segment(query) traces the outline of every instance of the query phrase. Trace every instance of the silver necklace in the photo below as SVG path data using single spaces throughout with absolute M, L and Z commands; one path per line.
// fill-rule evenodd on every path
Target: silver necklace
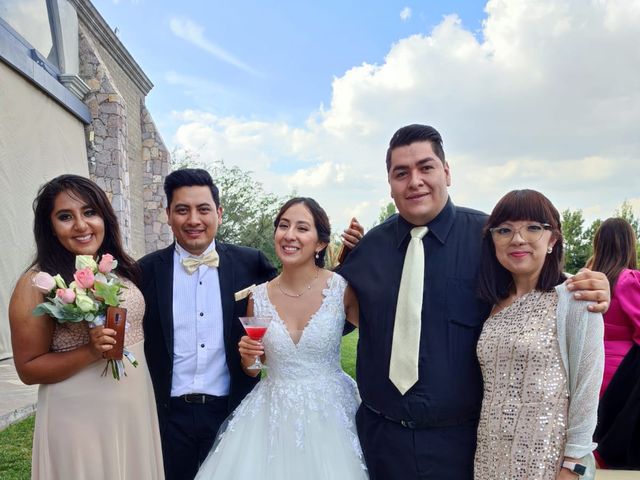
M 276 282 L 276 284 L 281 293 L 286 296 L 292 298 L 298 298 L 302 296 L 308 291 L 309 291 L 314 283 L 317 279 L 319 275 L 319 268 L 316 268 L 316 274 L 312 281 L 311 281 L 301 293 L 297 294 L 292 294 L 285 291 L 282 287 L 279 278 Z

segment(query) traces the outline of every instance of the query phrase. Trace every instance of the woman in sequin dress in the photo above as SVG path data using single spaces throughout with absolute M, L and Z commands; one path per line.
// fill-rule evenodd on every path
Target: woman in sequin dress
M 596 424 L 598 397 L 603 368 L 603 330 L 602 315 L 588 312 L 587 303 L 574 300 L 564 285 L 562 237 L 559 213 L 547 198 L 533 190 L 516 190 L 505 195 L 497 204 L 488 220 L 484 233 L 480 275 L 480 292 L 483 299 L 494 304 L 492 313 L 485 323 L 477 347 L 477 351 L 484 382 L 484 391 L 475 459 L 475 478 L 480 480 L 509 479 L 543 480 L 578 478 L 571 465 L 586 466 L 586 478 L 592 478 L 595 472 L 592 437 Z
M 342 277 L 323 268 L 325 251 L 330 239 L 330 224 L 325 212 L 312 198 L 293 198 L 282 207 L 274 223 L 275 228 L 274 239 L 276 253 L 282 264 L 282 273 L 273 280 L 253 288 L 248 315 L 269 316 L 273 319 L 261 344 L 243 336 L 239 344 L 243 367 L 248 375 L 256 375 L 257 371 L 245 370 L 262 354 L 268 368 L 267 373 L 237 408 L 201 468 L 196 479 L 327 480 L 366 480 L 367 474 L 355 426 L 355 414 L 360 402 L 355 382 L 342 370 L 340 362 L 340 346 L 345 318 L 357 324 L 358 310 L 355 298 Z
M 143 349 L 142 319 L 145 307 L 141 292 L 137 289 L 138 271 L 136 264 L 123 250 L 116 216 L 105 194 L 96 184 L 85 178 L 74 175 L 61 175 L 42 186 L 34 203 L 34 230 L 36 253 L 34 262 L 18 281 L 10 301 L 9 312 L 15 366 L 22 381 L 28 384 L 39 384 L 37 409 L 32 456 L 32 479 L 155 480 L 164 478 L 159 432 L 154 397 Z M 60 324 L 46 316 L 34 317 L 31 310 L 45 299 L 32 285 L 32 278 L 38 270 L 62 275 L 68 283 L 73 279 L 76 255 L 101 255 L 109 252 L 119 261 L 115 271 L 125 285 L 121 305 L 127 309 L 127 330 L 125 334 L 125 347 L 134 354 L 139 363 L 137 368 L 127 364 L 126 375 L 116 382 L 110 375 L 100 376 L 105 366 L 102 354 L 113 347 L 115 331 L 98 327 L 89 330 L 86 322 Z

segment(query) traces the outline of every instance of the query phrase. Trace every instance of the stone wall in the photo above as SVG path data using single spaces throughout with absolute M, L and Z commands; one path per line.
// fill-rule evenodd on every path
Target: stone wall
M 144 216 L 146 247 L 146 251 L 150 252 L 169 245 L 173 239 L 170 227 L 167 223 L 167 218 L 165 208 L 165 197 L 163 189 L 164 178 L 169 173 L 170 165 L 170 156 L 157 130 L 152 118 L 143 103 L 141 107 L 142 131 L 142 157 L 145 167 L 143 178 L 144 186 Z
M 131 238 L 131 215 L 130 200 L 131 194 L 129 178 L 127 115 L 125 101 L 117 88 L 113 79 L 94 43 L 82 25 L 79 27 L 80 76 L 90 89 L 84 100 L 89 108 L 92 119 L 91 123 L 85 127 L 88 141 L 87 146 L 90 176 L 107 194 L 118 217 L 121 227 L 124 245 L 128 251 L 132 251 Z
M 90 110 L 92 118 L 91 124 L 86 127 L 90 177 L 107 192 L 120 222 L 125 246 L 134 259 L 169 244 L 172 240 L 171 230 L 166 223 L 163 187 L 164 178 L 169 171 L 170 156 L 145 105 L 145 98 L 152 85 L 118 39 L 90 3 L 79 0 L 73 0 L 79 10 L 79 36 L 80 76 L 91 89 L 84 99 Z
M 123 68 L 100 43 L 96 42 L 96 48 L 123 99 L 126 110 L 125 120 L 128 135 L 126 144 L 128 161 L 128 168 L 130 187 L 130 216 L 132 227 L 130 234 L 130 240 L 129 251 L 137 259 L 145 253 L 144 206 L 142 193 L 144 187 L 143 178 L 145 166 L 142 160 L 142 145 L 141 116 L 140 105 L 144 103 L 145 94 L 129 77 L 127 73 Z

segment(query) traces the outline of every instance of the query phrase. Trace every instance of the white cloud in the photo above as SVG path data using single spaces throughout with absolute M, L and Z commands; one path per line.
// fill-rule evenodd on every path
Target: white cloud
M 195 96 L 200 96 L 204 94 L 224 94 L 228 95 L 229 93 L 225 87 L 209 80 L 198 77 L 183 74 L 173 71 L 166 72 L 164 77 L 166 82 L 171 85 L 182 87 L 186 93 Z
M 182 39 L 205 51 L 214 57 L 237 68 L 257 76 L 261 75 L 260 73 L 205 37 L 203 27 L 195 22 L 187 18 L 175 17 L 170 19 L 169 25 L 173 34 Z
M 452 197 L 456 203 L 489 211 L 502 195 L 513 188 L 535 188 L 546 194 L 559 208 L 583 209 L 586 215 L 609 216 L 625 198 L 640 207 L 637 191 L 640 174 L 640 85 L 637 74 L 640 69 L 640 28 L 640 0 L 626 2 L 569 0 L 490 0 L 486 7 L 487 17 L 480 37 L 465 29 L 456 15 L 447 16 L 428 34 L 411 36 L 394 43 L 380 65 L 361 64 L 333 79 L 331 104 L 311 113 L 303 126 L 233 117 L 218 117 L 210 112 L 184 112 L 174 140 L 178 145 L 203 148 L 211 159 L 221 158 L 251 170 L 274 192 L 285 195 L 294 186 L 299 194 L 315 196 L 328 211 L 336 227 L 343 226 L 356 211 L 367 226 L 377 218 L 380 206 L 389 200 L 384 160 L 387 141 L 398 127 L 411 123 L 430 123 L 442 133 L 453 176 Z
M 410 19 L 412 15 L 412 11 L 410 7 L 405 7 L 401 10 L 400 14 L 400 18 L 402 21 L 406 21 Z

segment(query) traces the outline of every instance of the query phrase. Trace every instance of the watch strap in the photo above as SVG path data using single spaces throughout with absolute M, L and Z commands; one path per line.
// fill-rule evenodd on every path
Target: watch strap
M 580 476 L 583 476 L 586 472 L 586 466 L 578 463 L 567 461 L 563 461 L 562 466 L 563 467 Z

